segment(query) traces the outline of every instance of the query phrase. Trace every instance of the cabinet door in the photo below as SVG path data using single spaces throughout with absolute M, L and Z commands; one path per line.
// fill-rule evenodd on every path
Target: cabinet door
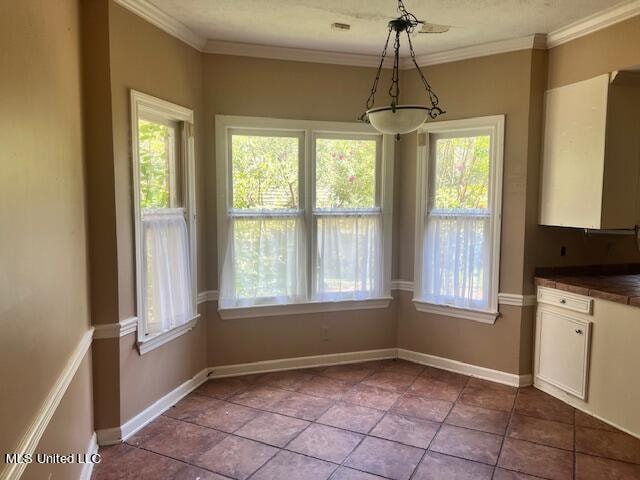
M 566 313 L 540 306 L 537 315 L 536 368 L 536 377 L 537 377 L 555 386 L 586 401 L 587 387 L 591 326 L 592 322 L 588 322 Z
M 547 91 L 545 95 L 545 118 L 540 213 L 540 224 L 547 225 L 601 229 L 601 213 L 604 170 L 605 142 L 609 80 L 609 73 L 595 78 Z

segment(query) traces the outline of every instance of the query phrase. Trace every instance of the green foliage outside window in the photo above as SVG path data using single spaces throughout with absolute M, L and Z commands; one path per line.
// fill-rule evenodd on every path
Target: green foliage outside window
M 162 208 L 168 208 L 170 204 L 170 173 L 169 164 L 170 158 L 171 130 L 168 126 L 139 119 L 138 126 L 139 156 L 140 182 L 140 205 L 141 209 Z
M 477 136 L 442 139 L 437 140 L 436 149 L 436 177 L 434 209 L 488 209 L 488 188 L 490 161 L 490 136 Z
M 238 135 L 232 135 L 232 144 L 233 209 L 293 209 L 298 208 L 298 167 L 299 139 L 295 137 L 277 137 Z
M 316 144 L 316 208 L 366 208 L 375 206 L 375 184 L 376 140 L 369 140 L 317 139 Z

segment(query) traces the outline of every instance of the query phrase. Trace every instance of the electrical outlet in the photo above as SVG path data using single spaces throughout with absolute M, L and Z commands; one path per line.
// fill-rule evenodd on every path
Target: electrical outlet
M 329 341 L 329 327 L 325 325 L 321 327 L 321 337 L 322 341 Z

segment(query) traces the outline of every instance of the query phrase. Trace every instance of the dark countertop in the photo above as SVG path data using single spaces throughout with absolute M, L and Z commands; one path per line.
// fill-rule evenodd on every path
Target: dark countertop
M 536 270 L 535 285 L 552 288 L 615 302 L 640 307 L 640 265 L 633 264 L 627 265 L 550 268 Z

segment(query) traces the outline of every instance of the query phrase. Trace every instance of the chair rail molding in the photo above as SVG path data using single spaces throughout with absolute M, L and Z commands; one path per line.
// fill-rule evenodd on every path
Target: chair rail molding
M 116 323 L 94 325 L 94 332 L 93 339 L 119 338 L 137 331 L 138 319 L 137 317 L 131 317 Z
M 79 342 L 67 361 L 61 372 L 16 448 L 14 452 L 20 455 L 33 454 L 47 427 L 84 358 L 92 342 L 94 328 L 90 327 L 82 336 Z M 6 465 L 0 476 L 0 480 L 16 480 L 20 478 L 27 466 L 26 462 Z

